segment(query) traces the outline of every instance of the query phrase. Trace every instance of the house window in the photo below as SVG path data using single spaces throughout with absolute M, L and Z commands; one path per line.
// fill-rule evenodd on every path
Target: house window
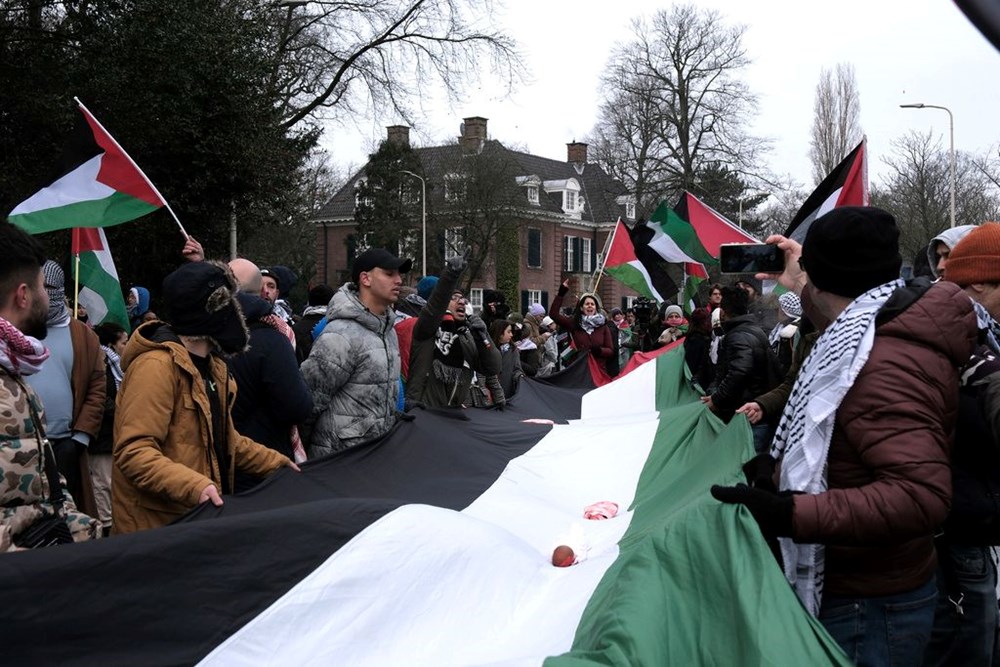
M 527 197 L 530 204 L 539 205 L 539 192 L 538 187 L 534 186 L 527 187 Z
M 465 249 L 462 227 L 454 227 L 445 230 L 445 240 L 444 257 L 445 261 L 463 254 Z
M 631 309 L 633 307 L 635 300 L 639 297 L 635 296 L 624 296 L 623 299 L 623 305 L 625 310 Z
M 458 174 L 449 174 L 444 177 L 444 192 L 445 200 L 449 202 L 455 202 L 466 198 L 466 183 L 464 178 Z
M 636 220 L 636 205 L 634 201 L 629 201 L 625 203 L 626 217 L 629 220 Z
M 587 238 L 581 238 L 581 265 L 582 271 L 588 273 L 592 272 L 592 240 Z
M 401 258 L 415 258 L 417 254 L 418 240 L 418 232 L 414 231 L 408 231 L 400 239 L 398 243 L 398 251 L 397 256 Z
M 468 297 L 467 302 L 472 308 L 472 312 L 477 314 L 482 311 L 483 303 L 483 288 L 471 288 Z
M 541 251 L 542 239 L 542 233 L 540 229 L 534 228 L 528 228 L 528 235 L 527 264 L 529 268 L 542 268 L 542 255 Z
M 355 247 L 355 257 L 370 249 L 371 247 L 371 238 L 370 233 L 367 232 L 357 237 Z
M 527 290 L 528 294 L 528 302 L 529 306 L 536 303 L 542 304 L 543 299 L 541 290 Z
M 570 190 L 566 190 L 564 193 L 564 204 L 563 208 L 566 213 L 576 212 L 576 204 L 577 192 Z
M 564 236 L 564 271 L 571 272 L 575 270 L 575 250 L 578 244 L 578 240 L 577 237 L 571 236 Z

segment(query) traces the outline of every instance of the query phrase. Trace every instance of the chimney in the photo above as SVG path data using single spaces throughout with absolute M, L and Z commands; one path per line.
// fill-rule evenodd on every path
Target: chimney
M 394 125 L 390 126 L 387 126 L 387 140 L 391 143 L 402 146 L 409 146 L 409 127 L 404 125 Z
M 587 152 L 588 144 L 575 141 L 567 144 L 567 161 L 571 163 L 575 163 L 583 165 L 587 164 Z
M 461 125 L 461 134 L 459 138 L 459 142 L 461 146 L 465 151 L 479 153 L 482 149 L 487 137 L 487 125 L 488 119 L 483 117 L 467 117 Z

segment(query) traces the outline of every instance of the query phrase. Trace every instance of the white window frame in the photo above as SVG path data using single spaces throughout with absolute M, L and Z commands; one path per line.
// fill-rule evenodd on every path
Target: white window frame
M 418 244 L 419 232 L 412 230 L 402 235 L 398 242 L 397 247 L 398 251 L 397 256 L 401 258 L 412 258 L 416 257 Z
M 536 186 L 527 186 L 527 198 L 530 204 L 539 205 L 539 188 Z
M 529 307 L 535 303 L 542 304 L 542 290 L 536 290 L 528 289 L 527 292 L 527 298 Z
M 467 300 L 467 305 L 471 307 L 473 313 L 477 314 L 482 311 L 483 305 L 483 288 L 470 288 Z
M 575 258 L 572 240 L 578 237 L 565 234 L 564 239 L 568 239 L 564 241 L 565 253 L 563 259 L 563 267 L 566 272 L 573 272 L 575 264 L 574 260 Z
M 466 183 L 465 178 L 460 174 L 452 173 L 444 175 L 444 197 L 446 202 L 455 202 L 465 198 L 466 190 Z
M 627 310 L 632 308 L 638 296 L 627 295 L 625 296 L 626 310 Z
M 464 252 L 466 247 L 463 236 L 463 227 L 452 227 L 445 230 L 445 240 L 444 257 L 445 261 L 455 257 L 461 256 Z
M 581 251 L 582 255 L 581 262 L 581 269 L 583 273 L 590 273 L 593 271 L 592 262 L 592 239 L 583 237 L 581 239 Z
M 636 205 L 634 201 L 627 201 L 625 205 L 626 217 L 629 220 L 636 220 Z
M 356 235 L 355 253 L 355 257 L 370 249 L 371 249 L 370 232 L 365 233 L 360 235 Z
M 577 199 L 578 193 L 573 190 L 565 190 L 563 194 L 563 208 L 565 213 L 573 213 L 577 211 Z

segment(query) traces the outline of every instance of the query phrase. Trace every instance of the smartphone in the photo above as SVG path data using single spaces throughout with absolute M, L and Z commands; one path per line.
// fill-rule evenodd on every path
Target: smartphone
M 774 274 L 784 272 L 784 252 L 775 245 L 763 244 L 721 244 L 720 249 L 720 268 L 722 273 L 770 273 Z

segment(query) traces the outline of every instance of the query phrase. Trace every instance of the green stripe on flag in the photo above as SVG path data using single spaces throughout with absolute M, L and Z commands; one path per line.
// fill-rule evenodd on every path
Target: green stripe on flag
M 545 661 L 547 667 L 624 664 L 634 665 L 763 664 L 800 665 L 848 665 L 852 664 L 818 622 L 804 610 L 783 575 L 749 511 L 741 506 L 720 504 L 708 494 L 712 483 L 742 483 L 741 464 L 754 454 L 749 424 L 742 418 L 725 425 L 697 401 L 697 394 L 678 378 L 677 363 L 683 363 L 683 349 L 657 357 L 657 406 L 661 407 L 660 424 L 638 484 L 631 524 L 619 543 L 620 555 L 604 576 L 587 605 L 569 652 Z
M 39 210 L 31 213 L 10 216 L 8 221 L 31 234 L 37 234 L 75 227 L 105 227 L 123 223 L 154 211 L 159 207 L 122 193 L 117 192 L 106 198 L 79 202 L 63 206 Z
M 661 233 L 671 241 L 671 246 L 675 246 L 682 253 L 684 257 L 669 257 L 661 252 L 665 260 L 673 262 L 691 262 L 712 265 L 718 265 L 718 260 L 707 251 L 702 244 L 693 226 L 687 221 L 680 217 L 676 211 L 662 202 L 650 218 L 646 225 Z M 655 238 L 648 244 L 655 249 L 664 240 Z
M 662 296 L 653 289 L 649 275 L 638 260 L 604 268 L 605 273 L 644 296 L 658 302 L 663 300 Z
M 121 289 L 120 282 L 113 276 L 106 272 L 101 265 L 96 253 L 89 251 L 81 253 L 79 267 L 81 284 L 86 286 L 104 298 L 105 305 L 108 311 L 103 321 L 112 321 L 123 327 L 127 332 L 131 331 L 130 322 Z

